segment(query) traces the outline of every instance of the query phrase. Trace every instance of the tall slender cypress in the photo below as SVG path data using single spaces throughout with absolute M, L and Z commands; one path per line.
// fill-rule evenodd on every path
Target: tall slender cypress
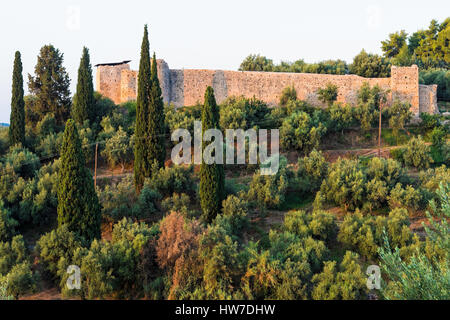
M 22 68 L 21 55 L 19 51 L 16 51 L 15 56 L 13 71 L 12 87 L 11 110 L 10 118 L 9 139 L 11 146 L 19 143 L 23 144 L 25 140 L 25 125 L 24 96 L 23 83 Z
M 101 209 L 94 185 L 91 173 L 85 166 L 85 158 L 81 147 L 81 143 L 75 123 L 72 119 L 69 119 L 66 124 L 61 152 L 61 158 L 60 169 L 58 173 L 58 205 L 57 209 L 58 215 L 58 226 L 67 225 L 70 230 L 77 233 L 81 236 L 90 241 L 101 236 Z
M 72 116 L 75 121 L 79 124 L 83 124 L 85 120 L 93 121 L 95 113 L 94 112 L 94 93 L 92 71 L 90 60 L 89 50 L 85 47 L 83 47 L 82 55 L 78 71 L 78 80 L 77 85 L 76 92 L 74 96 L 72 110 Z
M 149 50 L 149 46 L 147 25 L 144 26 L 144 34 L 141 47 L 141 52 L 138 76 L 138 88 L 136 106 L 135 148 L 134 151 L 134 182 L 136 190 L 139 193 L 143 186 L 145 178 L 150 176 L 151 164 L 148 160 L 148 130 L 149 108 L 151 101 L 151 91 L 152 87 L 151 76 L 151 66 Z
M 165 143 L 164 132 L 165 134 L 164 125 L 164 105 L 162 97 L 162 93 L 158 77 L 156 56 L 154 52 L 153 57 L 151 71 L 151 97 L 148 122 L 148 133 L 149 141 L 147 154 L 149 163 L 152 164 L 156 161 L 159 167 L 163 167 L 165 159 Z
M 225 195 L 225 180 L 223 164 L 206 164 L 202 158 L 202 162 L 200 170 L 200 181 L 199 192 L 202 211 L 204 220 L 209 222 L 213 220 L 216 215 L 220 213 L 220 212 Z M 212 87 L 208 86 L 205 93 L 204 104 L 202 108 L 202 136 L 207 129 L 219 129 L 219 110 L 214 95 L 214 91 Z M 204 143 L 202 145 L 203 151 L 205 148 Z

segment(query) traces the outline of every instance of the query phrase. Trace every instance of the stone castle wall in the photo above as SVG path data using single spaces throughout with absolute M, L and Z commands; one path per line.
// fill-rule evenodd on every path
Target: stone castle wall
M 218 103 L 222 102 L 229 96 L 244 96 L 250 98 L 255 97 L 262 100 L 271 105 L 276 105 L 279 101 L 283 89 L 288 86 L 292 86 L 296 89 L 298 98 L 318 107 L 325 106 L 318 99 L 317 91 L 330 83 L 335 84 L 338 88 L 338 102 L 356 104 L 357 100 L 357 92 L 364 82 L 368 82 L 371 86 L 378 85 L 384 90 L 388 91 L 388 105 L 395 99 L 410 102 L 412 111 L 416 117 L 421 112 L 435 113 L 437 109 L 436 94 L 435 86 L 418 85 L 418 66 L 406 67 L 391 67 L 391 78 L 365 78 L 355 75 L 340 75 L 293 73 L 231 71 L 198 69 L 170 70 L 165 60 L 157 60 L 158 72 L 164 102 L 171 103 L 177 107 L 194 105 L 203 102 L 204 94 L 207 86 L 212 86 Z M 110 98 L 116 103 L 120 103 L 136 99 L 137 85 L 137 72 L 129 69 L 128 63 L 116 66 L 99 66 L 97 70 L 97 91 Z
M 424 85 L 420 84 L 419 87 L 419 99 L 420 113 L 424 112 L 432 114 L 440 113 L 437 107 L 437 85 Z

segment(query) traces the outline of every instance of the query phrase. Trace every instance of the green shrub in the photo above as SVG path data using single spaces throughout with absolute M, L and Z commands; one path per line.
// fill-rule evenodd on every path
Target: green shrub
M 21 223 L 26 223 L 31 222 L 37 225 L 47 223 L 51 217 L 51 214 L 56 211 L 56 204 L 57 174 L 56 172 L 59 161 L 55 161 L 52 163 L 44 166 L 39 170 L 34 178 L 26 180 L 16 174 L 10 164 L 3 166 L 0 162 L 0 182 L 0 196 L 4 201 L 4 206 L 10 210 L 12 217 Z
M 338 229 L 335 216 L 325 211 L 315 211 L 311 214 L 307 214 L 301 210 L 299 211 L 291 211 L 286 214 L 283 225 L 283 229 L 297 235 L 301 238 L 312 236 L 315 239 L 324 241 L 328 244 L 332 243 L 336 238 Z
M 376 179 L 381 180 L 385 182 L 387 186 L 392 187 L 398 182 L 404 179 L 406 174 L 400 163 L 394 160 L 375 157 L 372 157 L 368 162 L 366 171 L 369 179 Z
M 319 101 L 326 103 L 330 108 L 333 104 L 335 100 L 336 101 L 338 93 L 338 87 L 332 83 L 328 83 L 325 88 L 320 88 L 317 92 Z
M 337 236 L 338 229 L 336 217 L 332 214 L 325 211 L 317 210 L 312 213 L 311 220 L 309 224 L 313 237 L 317 239 L 325 241 L 328 244 L 334 242 Z
M 11 165 L 14 171 L 20 176 L 26 178 L 33 177 L 40 165 L 39 159 L 36 155 L 20 145 L 17 145 L 10 148 L 10 151 L 6 154 L 4 159 L 4 163 Z
M 139 270 L 140 260 L 141 259 L 140 252 L 155 234 L 152 229 L 143 223 L 134 223 L 126 219 L 124 219 L 114 225 L 112 235 L 112 241 L 101 240 L 94 240 L 89 248 L 78 247 L 75 251 L 72 259 L 62 258 L 58 264 L 58 274 L 61 279 L 60 283 L 62 290 L 63 296 L 77 295 L 81 297 L 90 299 L 107 297 L 118 298 L 130 298 L 141 297 L 143 293 L 143 284 L 140 277 L 144 270 Z M 80 266 L 81 278 L 82 285 L 81 290 L 69 290 L 65 287 L 68 276 L 66 272 L 67 267 L 72 264 Z
M 57 204 L 57 194 L 58 182 L 57 173 L 59 169 L 59 160 L 56 160 L 49 164 L 42 166 L 37 175 L 35 192 L 33 196 L 33 205 L 31 211 L 31 217 L 33 224 L 38 225 L 47 224 L 53 218 L 51 214 L 56 212 Z
M 169 213 L 174 211 L 182 214 L 186 218 L 192 218 L 197 216 L 198 212 L 190 209 L 191 205 L 191 201 L 189 196 L 184 193 L 179 194 L 175 193 L 170 197 L 168 197 L 161 202 L 161 206 L 163 211 Z
M 42 137 L 46 136 L 50 134 L 57 133 L 61 128 L 57 125 L 56 120 L 54 114 L 50 112 L 51 113 L 46 113 L 44 117 L 36 124 L 36 134 L 41 137 Z
M 241 100 L 240 103 L 230 103 L 229 99 L 228 101 L 223 104 L 220 109 L 220 126 L 223 130 L 230 129 L 246 129 L 251 124 L 247 124 L 246 113 L 246 109 L 245 102 Z
M 445 185 L 450 183 L 450 169 L 444 165 L 436 168 L 432 168 L 425 171 L 420 171 L 419 176 L 420 182 L 422 187 L 434 192 L 439 188 L 440 183 Z
M 322 269 L 323 261 L 328 254 L 328 250 L 323 242 L 312 239 L 311 237 L 301 238 L 289 232 L 280 232 L 270 231 L 269 235 L 270 247 L 267 251 L 260 252 L 250 247 L 247 254 L 249 256 L 247 266 L 242 281 L 242 288 L 245 298 L 250 299 L 286 299 L 290 300 L 307 299 L 309 296 L 307 287 L 310 282 L 312 275 Z
M 429 203 L 433 210 L 434 216 L 427 214 L 429 226 L 425 226 L 426 235 L 429 240 L 424 248 L 416 247 L 408 258 L 403 257 L 401 249 L 395 248 L 397 244 L 392 244 L 387 237 L 384 238 L 383 245 L 378 251 L 380 258 L 382 270 L 388 280 L 388 284 L 382 285 L 381 292 L 386 299 L 416 300 L 448 300 L 450 297 L 448 289 L 450 285 L 449 261 L 449 236 L 450 232 L 448 222 L 450 215 L 450 208 L 448 195 L 450 191 L 448 185 L 441 184 L 438 193 L 439 206 L 433 201 Z M 430 255 L 428 244 L 432 243 L 434 248 Z
M 405 152 L 405 148 L 396 148 L 394 149 L 390 149 L 390 151 L 389 151 L 392 158 L 401 163 L 405 162 L 403 156 Z
M 322 123 L 317 123 L 305 112 L 300 111 L 294 113 L 283 121 L 280 131 L 280 145 L 287 150 L 292 148 L 298 150 L 308 153 L 315 148 L 318 149 L 321 138 L 326 131 L 326 127 L 323 126 Z
M 286 117 L 290 117 L 294 113 L 301 111 L 309 111 L 310 108 L 306 102 L 299 100 L 288 100 L 285 105 L 277 107 L 271 109 L 270 114 L 268 117 L 266 128 L 279 128 L 282 124 Z
M 313 275 L 312 282 L 314 285 L 311 296 L 315 300 L 349 300 L 366 299 L 367 288 L 366 284 L 367 278 L 358 262 L 359 256 L 355 252 L 347 251 L 341 263 L 337 269 L 336 265 L 337 265 L 336 261 L 328 261 L 324 263 L 323 272 Z
M 430 131 L 439 126 L 440 125 L 439 116 L 440 115 L 434 115 L 427 113 L 423 113 L 425 112 L 421 113 L 420 114 L 420 119 L 422 120 L 420 125 L 423 131 L 426 132 Z
M 393 129 L 393 133 L 396 138 L 398 144 L 399 130 L 404 129 L 404 125 L 409 122 L 412 117 L 412 114 L 410 110 L 411 105 L 408 103 L 403 103 L 399 100 L 395 100 L 391 107 L 388 109 L 389 117 L 390 115 L 389 122 L 389 126 Z
M 9 127 L 0 127 L 0 157 L 1 157 L 6 153 L 9 148 Z
M 150 187 L 148 183 L 144 185 L 144 187 L 139 196 L 136 195 L 133 182 L 133 178 L 131 175 L 124 178 L 118 183 L 110 185 L 106 185 L 103 190 L 98 190 L 98 194 L 99 200 L 102 206 L 102 215 L 109 220 L 116 221 L 120 220 L 126 217 L 133 218 L 143 218 L 148 217 L 157 211 L 157 202 L 161 199 L 161 195 L 156 191 Z
M 58 268 L 58 264 L 61 258 L 71 262 L 76 249 L 82 246 L 82 242 L 75 233 L 68 230 L 67 226 L 64 225 L 56 229 L 55 229 L 50 232 L 45 234 L 36 242 L 35 251 L 45 271 L 53 280 L 57 280 Z
M 7 293 L 7 284 L 6 279 L 3 279 L 0 283 L 0 301 L 5 300 L 13 300 L 13 297 Z
M 107 98 L 103 96 L 98 92 L 94 92 L 95 107 L 94 111 L 95 113 L 95 120 L 94 122 L 97 126 L 98 127 L 101 121 L 104 117 L 109 116 L 112 112 L 112 111 L 115 106 L 114 102 L 108 98 Z
M 106 185 L 103 190 L 99 189 L 97 191 L 100 203 L 102 207 L 102 216 L 111 218 L 114 220 L 119 220 L 132 214 L 132 209 L 134 205 L 137 201 L 137 196 L 134 189 L 133 179 L 132 176 L 125 176 L 120 182 L 110 185 Z
M 95 133 L 92 129 L 90 124 L 88 120 L 86 120 L 83 124 L 83 125 L 79 127 L 78 131 L 80 140 L 86 163 L 90 162 L 90 161 L 94 160 L 95 152 Z
M 368 180 L 365 186 L 366 190 L 366 194 L 367 202 L 363 203 L 363 208 L 372 211 L 373 209 L 381 207 L 386 202 L 386 198 L 388 193 L 388 188 L 385 182 L 374 178 L 373 180 Z
M 309 264 L 309 270 L 305 270 L 308 274 L 307 279 L 309 280 L 313 273 L 319 272 L 322 268 L 323 262 L 329 253 L 328 249 L 323 241 L 316 240 L 311 237 L 305 237 L 301 238 L 294 234 L 289 232 L 276 232 L 272 230 L 269 232 L 270 248 L 271 255 L 282 263 L 286 263 L 289 259 L 293 262 L 305 262 Z
M 186 108 L 176 108 L 172 105 L 165 106 L 165 121 L 169 134 L 180 128 L 183 129 L 187 129 L 190 133 L 192 137 L 194 134 L 194 121 L 196 120 L 200 121 L 201 115 L 199 106 L 192 107 Z
M 422 198 L 420 192 L 408 184 L 404 189 L 399 182 L 390 192 L 389 196 L 387 197 L 389 204 L 390 209 L 399 208 L 407 208 L 413 210 L 419 210 Z
M 254 54 L 250 54 L 250 55 L 246 57 L 240 65 L 239 70 L 242 71 L 273 71 L 273 61 L 270 59 L 268 59 L 264 56 Z
M 223 213 L 215 218 L 214 223 L 221 226 L 228 234 L 238 238 L 242 237 L 243 231 L 247 228 L 249 224 L 248 213 L 248 202 L 233 195 L 229 195 L 223 202 Z
M 366 174 L 360 166 L 357 160 L 339 159 L 329 167 L 327 179 L 322 184 L 320 190 L 320 195 L 325 201 L 339 205 L 346 210 L 353 210 L 361 207 L 365 199 L 365 187 L 367 179 Z
M 282 205 L 285 199 L 285 196 L 289 183 L 288 171 L 286 167 L 287 163 L 286 158 L 280 157 L 279 161 L 280 161 L 278 172 L 274 175 L 262 175 L 259 173 L 254 173 L 247 195 L 247 200 L 255 203 L 263 208 L 277 208 Z
M 18 227 L 18 222 L 13 218 L 12 217 L 10 212 L 8 209 L 4 208 L 3 202 L 4 201 L 0 200 L 0 242 L 2 242 L 9 241 L 15 234 L 16 233 L 15 228 Z
M 437 127 L 432 130 L 430 135 L 432 143 L 430 149 L 431 156 L 434 162 L 438 164 L 440 163 L 444 163 L 448 164 L 450 160 L 450 145 L 446 143 L 446 137 L 447 135 L 446 130 L 441 127 Z
M 161 196 L 159 192 L 151 188 L 148 184 L 144 184 L 144 186 L 139 195 L 137 202 L 133 208 L 132 212 L 134 216 L 139 218 L 148 217 L 157 211 L 157 203 L 161 200 Z
M 0 242 L 0 279 L 2 276 L 6 276 L 15 265 L 20 264 L 27 261 L 27 254 L 25 244 L 22 235 L 15 235 L 10 242 Z
M 249 128 L 259 127 L 266 128 L 270 122 L 267 116 L 269 115 L 270 111 L 266 104 L 262 101 L 255 98 L 249 99 L 242 96 L 240 97 L 228 97 L 220 106 L 220 127 L 222 130 L 231 129 L 241 129 L 245 130 Z
M 322 183 L 322 181 L 326 178 L 328 167 L 328 163 L 325 159 L 321 151 L 317 151 L 314 149 L 309 155 L 302 158 L 299 158 L 298 163 L 297 177 L 300 190 L 303 193 L 307 193 L 317 191 Z
M 62 144 L 63 133 L 59 132 L 58 134 L 52 133 L 49 134 L 40 139 L 39 145 L 36 146 L 36 151 L 38 155 L 45 158 L 49 158 L 58 157 L 60 154 L 60 148 Z
M 122 128 L 120 125 L 118 129 L 109 139 L 106 140 L 104 149 L 101 151 L 101 155 L 106 158 L 111 168 L 112 168 L 118 164 L 121 166 L 123 172 L 126 164 L 130 162 L 133 158 L 133 145 L 132 140 Z
M 158 169 L 157 166 L 153 166 L 151 178 L 146 181 L 146 184 L 149 188 L 159 192 L 162 196 L 169 196 L 175 193 L 183 193 L 192 194 L 194 191 L 194 184 L 192 181 L 193 170 L 193 166 L 186 167 L 180 166 L 167 167 Z
M 36 289 L 36 278 L 33 274 L 31 270 L 31 264 L 28 262 L 24 262 L 19 264 L 14 265 L 8 274 L 4 278 L 4 280 L 0 279 L 0 282 L 3 281 L 6 283 L 6 290 L 7 294 L 13 296 L 16 300 L 20 296 L 25 294 L 34 292 Z
M 330 117 L 332 122 L 328 129 L 332 130 L 341 131 L 343 134 L 343 130 L 350 127 L 355 125 L 355 120 L 356 109 L 348 104 L 342 105 L 339 103 L 333 103 L 331 107 L 328 109 Z
M 297 100 L 297 93 L 294 87 L 292 86 L 288 86 L 283 89 L 283 90 L 280 97 L 280 105 L 282 106 L 286 106 L 289 101 L 293 101 Z
M 429 154 L 429 148 L 422 139 L 419 135 L 417 138 L 413 137 L 406 146 L 403 156 L 404 161 L 406 165 L 419 169 L 424 169 L 429 167 L 433 160 Z
M 290 62 L 282 61 L 279 65 L 274 65 L 273 61 L 263 56 L 251 54 L 252 55 L 247 56 L 240 66 L 239 71 L 254 71 L 277 72 L 313 73 L 320 74 L 338 74 L 342 75 L 348 73 L 348 67 L 346 62 L 342 60 L 327 60 L 316 63 L 306 63 L 302 58 L 294 62 Z
M 21 295 L 34 291 L 36 282 L 36 277 L 32 274 L 30 261 L 28 259 L 24 241 L 22 235 L 17 235 L 9 242 L 0 242 L 0 286 L 5 293 L 0 292 L 0 296 L 4 295 L 13 297 L 17 299 Z
M 357 211 L 354 213 L 346 215 L 339 231 L 337 239 L 343 244 L 345 248 L 358 252 L 364 259 L 372 260 L 377 257 L 378 247 L 382 245 L 382 236 L 385 229 L 391 242 L 396 246 L 407 252 L 408 246 L 419 240 L 413 236 L 409 228 L 409 224 L 408 213 L 406 209 L 400 209 L 398 208 L 391 211 L 388 217 L 363 216 L 361 212 Z
M 364 82 L 360 89 L 358 91 L 357 96 L 358 104 L 355 110 L 355 115 L 356 119 L 360 122 L 361 128 L 365 131 L 369 130 L 372 126 L 374 121 L 378 119 L 379 114 L 379 107 L 380 99 L 384 99 L 385 94 L 381 88 L 377 85 L 371 88 L 368 82 Z

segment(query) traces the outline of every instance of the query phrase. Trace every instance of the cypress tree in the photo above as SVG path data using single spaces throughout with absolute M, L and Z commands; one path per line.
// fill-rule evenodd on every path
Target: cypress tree
M 10 145 L 12 146 L 19 143 L 24 144 L 25 138 L 25 125 L 24 96 L 23 83 L 22 68 L 21 55 L 19 51 L 16 51 L 15 56 L 13 71 L 12 91 L 10 120 L 9 137 Z
M 149 111 L 148 130 L 149 143 L 148 144 L 148 163 L 153 164 L 155 161 L 159 167 L 164 167 L 165 155 L 165 143 L 164 132 L 165 134 L 164 125 L 165 120 L 164 113 L 164 105 L 159 81 L 157 71 L 156 53 L 153 54 L 151 73 L 151 98 Z
M 149 50 L 149 46 L 147 25 L 144 26 L 144 34 L 141 47 L 141 52 L 138 76 L 138 88 L 136 104 L 136 117 L 135 138 L 134 161 L 134 182 L 137 193 L 139 193 L 143 186 L 145 178 L 150 176 L 151 167 L 151 163 L 148 162 L 148 123 L 151 98 L 151 89 L 152 85 L 151 80 L 151 66 Z
M 202 162 L 200 170 L 200 181 L 199 192 L 202 211 L 204 220 L 209 222 L 213 220 L 216 215 L 220 213 L 221 208 L 225 195 L 225 180 L 223 164 L 206 164 L 202 158 Z M 202 118 L 202 136 L 207 129 L 219 128 L 219 110 L 215 100 L 213 88 L 208 86 L 205 93 L 204 103 L 201 114 Z M 204 143 L 202 143 L 202 150 L 206 149 Z
M 77 85 L 76 92 L 74 96 L 72 110 L 72 116 L 75 121 L 79 124 L 83 124 L 84 120 L 89 120 L 92 124 L 94 113 L 94 93 L 92 73 L 92 67 L 91 67 L 89 51 L 86 47 L 83 47 L 82 55 L 78 71 L 78 80 Z
M 61 152 L 61 160 L 60 169 L 58 173 L 58 205 L 57 209 L 58 215 L 58 226 L 67 225 L 70 230 L 77 233 L 89 241 L 95 238 L 100 238 L 101 233 L 100 229 L 101 225 L 101 210 L 95 189 L 91 173 L 85 166 L 85 158 L 81 147 L 81 143 L 75 123 L 72 119 L 69 119 L 66 124 Z

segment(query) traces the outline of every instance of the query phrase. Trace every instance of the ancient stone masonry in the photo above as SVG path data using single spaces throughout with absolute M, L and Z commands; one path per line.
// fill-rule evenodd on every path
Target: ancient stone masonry
M 410 103 L 413 114 L 417 116 L 422 112 L 434 113 L 438 112 L 436 95 L 437 86 L 418 85 L 418 67 L 414 65 L 410 67 L 391 67 L 391 78 L 365 78 L 355 75 L 339 75 L 292 73 L 230 71 L 216 70 L 190 69 L 177 70 L 169 69 L 168 64 L 163 60 L 157 60 L 158 73 L 164 102 L 173 104 L 177 107 L 184 106 L 191 106 L 203 102 L 204 93 L 207 86 L 212 86 L 215 92 L 216 100 L 220 103 L 230 96 L 244 96 L 250 98 L 255 97 L 264 101 L 270 105 L 278 104 L 282 90 L 288 86 L 292 86 L 296 89 L 298 98 L 318 107 L 324 107 L 323 103 L 318 100 L 317 91 L 330 83 L 335 84 L 338 88 L 338 102 L 356 104 L 357 100 L 357 92 L 364 82 L 368 82 L 371 86 L 378 85 L 384 90 L 388 91 L 388 106 L 397 98 Z M 105 96 L 110 98 L 117 104 L 136 99 L 137 85 L 137 71 L 130 70 L 128 62 L 113 64 L 98 64 L 96 78 L 98 91 Z
M 424 85 L 420 84 L 419 87 L 419 111 L 420 113 L 424 112 L 434 114 L 434 113 L 438 113 L 437 104 L 437 85 Z

